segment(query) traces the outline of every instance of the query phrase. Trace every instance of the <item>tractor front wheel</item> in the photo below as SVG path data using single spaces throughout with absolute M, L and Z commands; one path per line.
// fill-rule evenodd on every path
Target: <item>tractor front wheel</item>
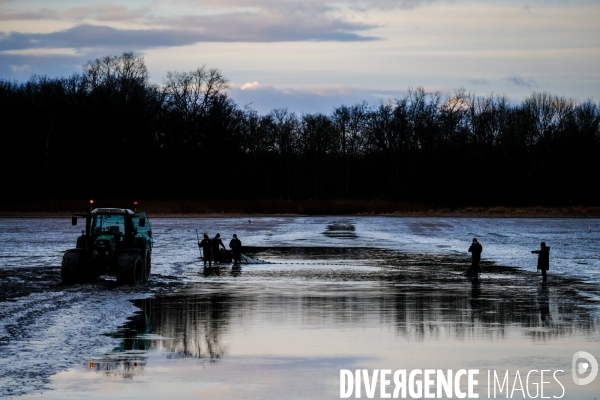
M 64 254 L 61 266 L 61 274 L 62 282 L 65 284 L 81 283 L 94 281 L 97 277 L 93 270 L 86 264 L 86 260 L 85 253 L 81 251 L 69 251 Z
M 83 254 L 79 252 L 66 252 L 63 257 L 61 267 L 61 274 L 62 282 L 66 284 L 70 284 L 75 283 L 81 280 L 80 276 L 82 267 Z
M 142 282 L 144 277 L 144 264 L 140 255 L 136 253 L 127 253 L 119 256 L 117 263 L 118 268 L 117 275 L 117 282 L 123 284 L 137 284 Z

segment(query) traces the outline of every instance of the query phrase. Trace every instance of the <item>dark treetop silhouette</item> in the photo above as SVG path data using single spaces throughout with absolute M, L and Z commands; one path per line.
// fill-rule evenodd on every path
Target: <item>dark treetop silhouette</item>
M 389 103 L 342 105 L 328 114 L 294 114 L 282 107 L 262 116 L 248 107 L 240 108 L 226 95 L 227 80 L 218 70 L 202 67 L 190 72 L 168 72 L 162 87 L 150 83 L 143 58 L 130 53 L 89 61 L 80 73 L 62 79 L 36 75 L 26 82 L 0 81 L 0 118 L 2 122 L 0 160 L 4 172 L 4 202 L 50 198 L 90 198 L 110 192 L 114 198 L 231 199 L 329 200 L 334 199 L 379 200 L 414 202 L 447 207 L 503 205 L 595 205 L 600 197 L 600 108 L 593 101 L 578 102 L 546 93 L 535 93 L 518 105 L 501 96 L 480 97 L 460 89 L 451 94 L 426 93 L 423 88 L 409 89 L 404 97 Z M 190 177 L 202 177 L 208 165 L 223 177 L 207 186 Z

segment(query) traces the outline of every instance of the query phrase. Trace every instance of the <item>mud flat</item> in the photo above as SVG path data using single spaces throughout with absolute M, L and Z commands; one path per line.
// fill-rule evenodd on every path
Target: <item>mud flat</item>
M 507 206 L 472 206 L 454 207 L 397 201 L 363 200 L 324 200 L 320 201 L 306 200 L 286 201 L 274 199 L 252 200 L 227 200 L 223 199 L 185 200 L 164 200 L 138 199 L 141 206 L 152 218 L 161 217 L 169 218 L 178 217 L 226 217 L 246 216 L 257 217 L 261 216 L 294 215 L 332 216 L 339 215 L 383 215 L 437 217 L 443 216 L 458 217 L 561 218 L 567 217 L 590 218 L 600 218 L 600 206 L 525 206 L 521 207 Z M 68 217 L 73 213 L 83 212 L 90 199 L 46 199 L 37 201 L 25 201 L 0 203 L 0 217 Z M 96 199 L 97 204 L 121 205 L 125 207 L 131 206 L 129 200 L 117 199 Z
M 30 387 L 28 398 L 61 399 L 77 398 L 214 399 L 249 398 L 335 399 L 340 397 L 340 370 L 373 369 L 479 369 L 478 398 L 488 398 L 487 371 L 508 372 L 511 389 L 517 371 L 524 377 L 531 370 L 530 382 L 548 381 L 543 396 L 561 396 L 570 399 L 592 399 L 600 394 L 600 378 L 585 387 L 573 384 L 570 358 L 580 349 L 600 356 L 600 321 L 593 314 L 599 295 L 597 285 L 562 276 L 551 276 L 546 286 L 538 275 L 485 262 L 479 282 L 461 276 L 467 265 L 464 257 L 401 253 L 397 251 L 363 247 L 268 247 L 246 248 L 248 255 L 269 263 L 237 266 L 225 265 L 205 269 L 198 261 L 187 265 L 180 276 L 156 276 L 152 285 L 142 292 L 105 281 L 63 289 L 51 272 L 33 286 L 34 290 L 3 298 L 3 304 L 41 293 L 48 295 L 66 290 L 81 298 L 93 291 L 100 302 L 104 292 L 119 293 L 119 300 L 101 304 L 131 305 L 131 317 L 121 325 L 111 319 L 114 329 L 78 333 L 89 337 L 74 351 L 64 344 L 73 357 L 56 349 L 45 352 L 36 349 L 43 344 L 21 345 L 42 355 L 50 370 L 58 363 L 53 375 L 39 375 L 37 387 L 35 375 L 22 384 Z M 0 344 L 1 358 L 16 361 L 20 353 L 11 350 L 18 339 L 9 337 Z M 558 382 L 551 375 L 541 376 L 541 370 L 557 371 Z M 352 234 L 352 230 L 337 229 L 339 233 Z M 518 390 L 512 398 L 524 398 Z M 52 321 L 44 330 L 52 332 Z M 8 374 L 6 364 L 0 376 Z M 62 356 L 68 363 L 56 361 Z M 4 390 L 0 396 L 11 396 Z M 531 395 L 535 388 L 529 383 Z

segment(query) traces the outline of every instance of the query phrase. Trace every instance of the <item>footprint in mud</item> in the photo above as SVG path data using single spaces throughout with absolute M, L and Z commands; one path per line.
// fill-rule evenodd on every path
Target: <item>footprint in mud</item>
M 346 222 L 335 222 L 328 225 L 326 230 L 323 234 L 331 238 L 354 239 L 358 238 L 355 232 L 356 228 L 352 223 Z

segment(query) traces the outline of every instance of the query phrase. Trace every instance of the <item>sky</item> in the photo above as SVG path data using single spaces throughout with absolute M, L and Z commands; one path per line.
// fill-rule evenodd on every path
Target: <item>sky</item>
M 477 95 L 504 95 L 518 103 L 534 93 L 544 91 L 581 101 L 600 100 L 600 0 L 514 0 L 195 0 L 118 1 L 112 0 L 0 0 L 0 79 L 25 81 L 33 75 L 64 76 L 82 72 L 82 67 L 88 60 L 129 51 L 144 57 L 152 83 L 162 84 L 167 71 L 190 71 L 202 66 L 219 69 L 230 82 L 229 95 L 238 105 L 251 107 L 263 115 L 276 108 L 285 108 L 298 113 L 330 113 L 335 107 L 363 102 L 374 103 L 402 98 L 409 88 L 422 87 L 428 91 L 448 94 L 460 88 Z

